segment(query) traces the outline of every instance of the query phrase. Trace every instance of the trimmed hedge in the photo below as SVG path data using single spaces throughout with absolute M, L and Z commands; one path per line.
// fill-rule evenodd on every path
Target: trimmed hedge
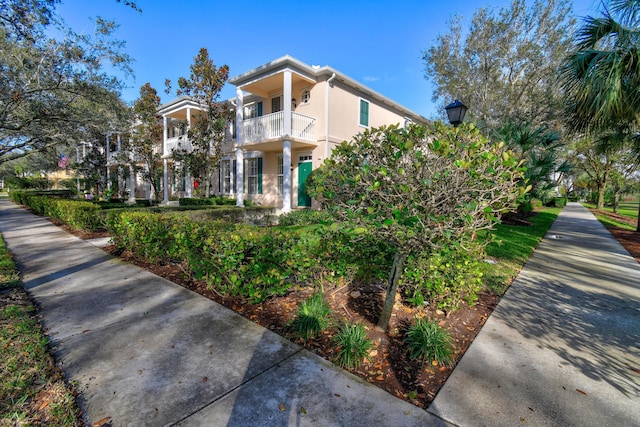
M 91 202 L 86 201 L 70 200 L 37 195 L 35 193 L 23 192 L 11 192 L 10 196 L 16 203 L 28 206 L 33 211 L 37 214 L 59 220 L 77 230 L 92 231 L 104 230 L 104 223 L 98 213 L 101 208 L 97 205 Z
M 110 213 L 107 220 L 107 228 L 111 232 L 113 243 L 122 250 L 130 250 L 152 262 L 173 262 L 184 263 L 186 270 L 196 278 L 201 279 L 221 294 L 246 296 L 251 302 L 259 302 L 275 295 L 283 295 L 294 286 L 305 283 L 308 278 L 320 271 L 330 271 L 333 276 L 346 276 L 369 280 L 384 277 L 388 274 L 390 249 L 380 242 L 373 242 L 371 236 L 359 235 L 357 239 L 344 227 L 320 227 L 304 230 L 259 227 L 245 224 L 234 224 L 223 221 L 200 222 L 191 220 L 182 215 L 169 215 L 150 212 L 119 211 Z
M 195 210 L 187 208 L 130 208 L 102 210 L 98 204 L 87 201 L 57 199 L 28 193 L 12 192 L 11 197 L 18 203 L 29 206 L 35 213 L 57 219 L 76 229 L 88 231 L 106 229 L 110 232 L 112 241 L 120 250 L 129 250 L 150 262 L 184 264 L 186 273 L 203 280 L 220 294 L 244 296 L 252 302 L 260 302 L 272 296 L 283 295 L 293 287 L 304 284 L 319 273 L 326 272 L 331 277 L 345 277 L 349 280 L 384 282 L 391 268 L 395 248 L 361 228 L 356 232 L 348 224 L 310 225 L 312 219 L 330 222 L 325 214 L 295 213 L 293 223 L 305 223 L 307 227 L 261 227 L 232 221 L 253 216 L 270 217 L 273 208 L 215 208 Z M 418 305 L 428 302 L 445 309 L 456 309 L 463 300 L 473 305 L 482 277 L 479 259 L 452 246 L 437 254 L 423 253 L 409 258 L 401 282 L 401 287 L 408 301 Z
M 232 198 L 221 196 L 214 196 L 209 198 L 179 198 L 178 200 L 180 206 L 232 206 L 236 204 L 236 200 Z

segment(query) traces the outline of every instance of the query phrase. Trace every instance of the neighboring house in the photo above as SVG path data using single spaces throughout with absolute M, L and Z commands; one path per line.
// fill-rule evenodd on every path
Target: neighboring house
M 155 198 L 151 184 L 144 181 L 143 177 L 134 169 L 133 164 L 138 168 L 145 168 L 144 163 L 139 156 L 129 150 L 122 148 L 121 134 L 110 134 L 106 136 L 105 152 L 107 161 L 106 175 L 108 189 L 113 191 L 114 197 L 125 199 L 132 203 L 138 198 L 150 199 Z M 157 146 L 157 152 L 154 146 L 154 153 L 162 151 L 162 146 Z M 130 188 L 134 189 L 133 193 Z M 117 183 L 116 187 L 113 186 Z
M 229 136 L 224 146 L 218 181 L 212 184 L 218 193 L 236 198 L 238 206 L 243 206 L 246 199 L 257 204 L 275 206 L 285 213 L 293 208 L 310 207 L 313 203 L 305 191 L 305 181 L 311 171 L 321 165 L 335 147 L 343 141 L 348 140 L 367 128 L 393 124 L 405 125 L 409 122 L 423 123 L 428 120 L 330 67 L 310 66 L 290 56 L 285 56 L 230 79 L 229 83 L 236 86 L 236 98 L 228 101 L 237 118 L 229 129 Z M 193 100 L 183 97 L 162 105 L 158 113 L 163 117 L 164 133 L 163 149 L 165 204 L 171 196 L 192 197 L 193 181 L 188 174 L 180 173 L 180 166 L 173 163 L 172 150 L 179 147 L 190 149 L 187 132 L 190 118 L 201 109 Z

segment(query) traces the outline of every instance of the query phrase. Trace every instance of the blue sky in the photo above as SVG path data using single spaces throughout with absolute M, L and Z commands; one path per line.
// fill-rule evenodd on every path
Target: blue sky
M 508 4 L 509 0 L 461 0 L 454 2 L 423 0 L 400 1 L 360 0 L 293 1 L 135 0 L 143 13 L 137 12 L 113 0 L 63 0 L 56 11 L 78 32 L 93 33 L 92 16 L 115 20 L 120 26 L 115 36 L 126 41 L 126 52 L 136 61 L 132 64 L 136 77 L 126 81 L 130 87 L 121 94 L 126 101 L 134 101 L 138 96 L 140 86 L 148 82 L 158 90 L 164 103 L 174 98 L 164 93 L 164 81 L 168 78 L 175 82 L 181 76 L 187 77 L 194 57 L 201 47 L 206 47 L 217 65 L 228 64 L 231 77 L 288 54 L 310 65 L 329 65 L 399 103 L 430 119 L 439 113 L 432 99 L 432 87 L 425 78 L 422 52 L 432 44 L 438 35 L 446 32 L 448 19 L 459 13 L 468 23 L 475 9 L 487 5 L 497 8 Z M 592 14 L 599 4 L 599 0 L 574 0 L 574 13 L 579 17 Z M 224 99 L 235 96 L 235 90 L 227 84 L 221 95 Z

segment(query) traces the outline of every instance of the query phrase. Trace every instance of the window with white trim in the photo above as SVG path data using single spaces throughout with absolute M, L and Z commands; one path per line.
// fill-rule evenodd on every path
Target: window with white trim
M 283 195 L 284 172 L 284 167 L 283 156 L 278 156 L 277 161 L 277 194 L 281 195 L 282 193 Z
M 222 160 L 222 180 L 223 184 L 222 191 L 225 194 L 230 194 L 232 191 L 231 182 L 232 184 L 231 177 L 231 160 Z
M 247 160 L 247 174 L 248 194 L 262 194 L 262 158 L 251 158 Z
M 310 90 L 306 89 L 302 91 L 301 98 L 301 102 L 304 103 L 308 103 L 310 99 Z
M 277 112 L 282 111 L 282 101 L 281 103 L 282 97 L 280 96 L 276 96 L 271 99 L 271 112 L 273 113 Z
M 360 99 L 360 108 L 359 121 L 359 125 L 367 127 L 369 126 L 369 102 L 363 99 Z

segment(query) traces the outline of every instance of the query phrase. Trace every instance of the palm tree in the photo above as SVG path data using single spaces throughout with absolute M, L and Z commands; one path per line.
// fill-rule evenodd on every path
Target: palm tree
M 577 34 L 575 51 L 569 55 L 562 70 L 563 84 L 567 97 L 568 122 L 573 131 L 599 132 L 616 128 L 632 131 L 637 128 L 640 111 L 640 3 L 636 0 L 609 0 L 600 17 L 587 17 Z
M 563 83 L 566 94 L 567 121 L 571 130 L 577 133 L 586 133 L 600 136 L 609 134 L 615 137 L 608 138 L 611 144 L 604 149 L 619 150 L 622 144 L 630 144 L 640 159 L 640 139 L 638 131 L 640 127 L 640 2 L 636 0 L 604 0 L 601 17 L 587 17 L 576 35 L 575 51 L 569 55 L 561 70 Z M 640 231 L 640 221 L 636 230 Z
M 545 203 L 549 202 L 557 193 L 557 187 L 562 178 L 571 168 L 569 162 L 563 159 L 563 143 L 558 132 L 551 130 L 544 126 L 533 127 L 531 123 L 510 121 L 498 128 L 494 133 L 494 138 L 505 142 L 511 150 L 523 160 L 526 171 L 524 177 L 524 185 L 531 186 L 529 197 L 537 199 Z

